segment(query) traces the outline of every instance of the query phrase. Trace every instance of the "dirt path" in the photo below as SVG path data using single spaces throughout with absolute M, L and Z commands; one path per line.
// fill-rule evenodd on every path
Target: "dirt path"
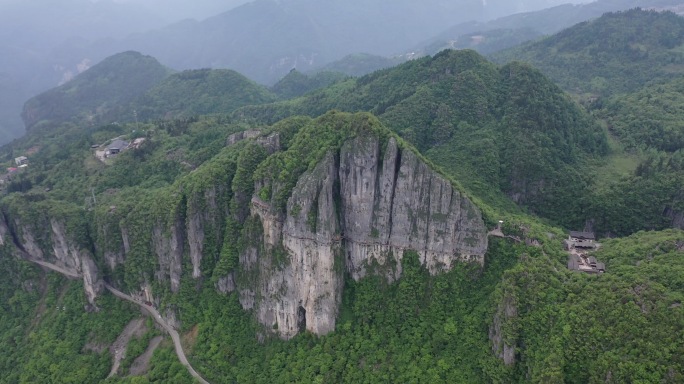
M 190 364 L 184 352 L 178 332 L 163 319 L 157 310 L 153 307 L 137 300 L 130 296 L 105 283 L 105 287 L 116 296 L 134 303 L 139 306 L 151 315 L 158 324 L 167 331 L 173 340 L 176 353 L 182 365 L 186 367 L 191 375 L 201 383 L 204 384 L 210 384 L 199 375 Z
M 132 376 L 137 376 L 145 374 L 149 369 L 149 363 L 154 352 L 159 345 L 163 339 L 163 336 L 156 336 L 150 341 L 148 346 L 144 353 L 137 357 L 132 364 L 128 374 Z
M 81 278 L 77 271 L 67 269 L 48 262 L 31 258 L 27 258 L 27 262 L 28 261 L 35 263 L 51 270 L 58 272 L 70 278 L 77 279 Z
M 157 323 L 168 332 L 174 343 L 176 353 L 182 365 L 184 365 L 190 374 L 202 384 L 210 384 L 198 374 L 190 364 L 184 352 L 178 332 L 163 319 L 157 310 L 153 307 L 137 300 L 130 296 L 105 283 L 105 287 L 117 297 L 132 302 L 140 307 L 145 311 L 150 314 Z M 76 271 L 66 269 L 45 261 L 33 259 L 28 254 L 24 254 L 26 260 L 60 273 L 68 277 L 75 279 L 81 278 L 80 274 Z
M 113 365 L 107 378 L 113 377 L 117 372 L 121 362 L 125 357 L 128 344 L 132 336 L 139 333 L 144 329 L 144 318 L 138 318 L 131 321 L 117 338 L 115 342 L 110 346 L 109 350 L 113 357 Z

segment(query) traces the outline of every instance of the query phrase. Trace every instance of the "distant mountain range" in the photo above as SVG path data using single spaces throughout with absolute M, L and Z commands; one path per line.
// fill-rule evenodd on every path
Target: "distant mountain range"
M 347 56 L 352 59 L 326 70 L 347 70 L 346 74 L 359 75 L 412 57 L 413 47 L 422 47 L 425 42 L 435 43 L 432 37 L 456 24 L 476 20 L 468 25 L 478 27 L 483 21 L 523 11 L 531 11 L 560 4 L 562 0 L 507 1 L 503 0 L 463 0 L 448 2 L 437 0 L 418 2 L 407 0 L 389 2 L 381 0 L 365 1 L 257 0 L 201 21 L 189 19 L 166 25 L 163 18 L 132 1 L 123 2 L 75 0 L 58 2 L 28 1 L 8 1 L 0 6 L 0 143 L 8 141 L 24 132 L 18 115 L 23 102 L 33 95 L 67 81 L 90 66 L 116 53 L 133 50 L 155 57 L 163 64 L 176 70 L 207 68 L 225 68 L 235 70 L 255 81 L 272 85 L 294 68 L 302 72 L 316 69 Z M 537 32 L 521 33 L 499 35 L 499 43 L 490 45 L 492 50 L 538 36 Z M 358 53 L 399 57 L 394 59 L 366 61 Z M 653 3 L 663 6 L 675 1 L 641 0 L 622 5 Z M 545 16 L 527 23 L 534 26 L 551 19 Z M 554 26 L 563 24 L 554 20 Z M 430 47 L 442 47 L 439 43 Z

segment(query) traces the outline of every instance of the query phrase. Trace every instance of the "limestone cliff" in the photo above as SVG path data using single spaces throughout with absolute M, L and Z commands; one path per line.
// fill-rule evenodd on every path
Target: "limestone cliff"
M 153 304 L 171 320 L 182 321 L 168 297 L 180 293 L 183 282 L 193 281 L 185 287 L 200 288 L 209 284 L 224 294 L 236 291 L 244 309 L 253 311 L 259 322 L 285 339 L 307 330 L 320 336 L 334 330 L 346 278 L 360 279 L 370 274 L 379 274 L 391 282 L 401 278 L 403 251 L 414 250 L 431 275 L 450 270 L 456 262 L 483 263 L 488 244 L 484 222 L 480 210 L 445 178 L 425 163 L 413 149 L 397 140 L 370 115 L 329 114 L 318 120 L 300 120 L 306 126 L 291 128 L 287 135 L 272 129 L 233 137 L 223 152 L 165 189 L 108 196 L 109 201 L 88 211 L 77 205 L 46 200 L 36 204 L 20 196 L 4 201 L 0 232 L 0 250 L 8 249 L 20 257 L 51 263 L 68 276 L 82 278 L 89 303 L 95 307 L 97 297 L 102 291 L 103 281 Z M 49 209 L 59 213 L 44 215 Z
M 48 225 L 50 229 L 46 231 L 41 227 L 22 222 L 22 217 L 15 217 L 13 222 L 8 220 L 6 215 L 2 213 L 0 223 L 0 245 L 10 245 L 14 251 L 15 256 L 25 259 L 48 263 L 54 265 L 66 275 L 73 278 L 77 277 L 81 278 L 90 309 L 97 309 L 96 298 L 104 289 L 102 278 L 90 250 L 84 247 L 75 240 L 72 233 L 68 233 L 64 222 L 57 218 L 44 218 L 43 224 Z
M 364 134 L 344 142 L 339 150 L 328 153 L 317 166 L 300 177 L 287 202 L 286 214 L 281 219 L 267 203 L 255 197 L 252 203 L 252 214 L 258 216 L 262 225 L 263 247 L 254 246 L 246 249 L 240 260 L 244 272 L 257 270 L 256 283 L 239 286 L 243 307 L 255 309 L 258 320 L 269 328 L 276 329 L 281 337 L 288 338 L 305 329 L 317 334 L 324 334 L 333 330 L 340 303 L 345 271 L 358 280 L 374 269 L 393 281 L 401 276 L 401 259 L 406 249 L 417 250 L 423 264 L 434 274 L 448 270 L 458 261 L 484 262 L 487 243 L 485 227 L 479 210 L 444 178 L 432 170 L 410 150 L 400 148 L 393 137 L 383 144 L 376 135 Z M 283 267 L 275 268 L 273 254 L 283 246 L 287 261 Z

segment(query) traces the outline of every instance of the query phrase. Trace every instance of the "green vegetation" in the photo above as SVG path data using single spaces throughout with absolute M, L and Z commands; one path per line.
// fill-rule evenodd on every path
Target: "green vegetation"
M 516 251 L 504 242 L 495 241 L 487 255 L 491 263 L 483 271 L 473 265 L 460 265 L 450 272 L 431 278 L 414 253 L 406 254 L 403 263 L 404 275 L 400 281 L 388 284 L 381 276 L 370 277 L 359 282 L 348 280 L 338 327 L 334 333 L 323 337 L 302 334 L 289 341 L 267 338 L 262 344 L 254 343 L 254 335 L 259 329 L 250 317 L 242 311 L 236 295 L 221 297 L 209 286 L 201 293 L 201 305 L 206 309 L 199 324 L 200 334 L 194 347 L 198 368 L 212 382 L 248 381 L 257 383 L 314 382 L 407 382 L 427 380 L 431 382 L 485 382 L 489 374 L 503 371 L 503 367 L 490 353 L 486 323 L 490 316 L 492 290 L 504 271 L 516 262 Z
M 508 315 L 502 326 L 510 345 L 515 346 L 517 359 L 524 363 L 514 366 L 511 372 L 521 381 L 566 382 L 576 383 L 593 382 L 677 382 L 682 380 L 682 346 L 678 338 L 684 330 L 684 312 L 681 306 L 683 296 L 681 276 L 684 235 L 682 231 L 669 230 L 662 232 L 640 232 L 628 238 L 606 241 L 595 257 L 606 262 L 607 273 L 597 276 L 570 272 L 546 257 L 526 257 L 514 268 L 506 272 L 498 293 L 502 303 L 511 303 L 516 308 L 514 316 Z
M 80 131 L 85 126 L 101 130 L 103 125 L 157 120 L 166 125 L 178 124 L 183 121 L 196 121 L 199 115 L 226 115 L 238 108 L 248 105 L 256 105 L 275 101 L 277 96 L 264 87 L 231 70 L 189 70 L 174 74 L 151 57 L 135 52 L 125 52 L 106 59 L 66 84 L 43 93 L 27 101 L 22 115 L 28 129 L 40 131 L 47 135 L 69 123 L 79 126 Z M 311 87 L 319 87 L 333 81 L 329 76 L 321 75 L 311 80 Z
M 138 108 L 138 117 L 147 120 L 163 117 L 167 119 L 171 117 L 189 117 L 197 115 L 218 114 L 225 114 L 245 105 L 255 105 L 273 101 L 277 98 L 265 88 L 256 84 L 240 74 L 231 70 L 218 70 L 202 69 L 185 71 L 169 76 L 147 92 L 131 108 Z
M 312 91 L 329 86 L 346 78 L 344 74 L 340 72 L 326 71 L 322 71 L 310 76 L 303 74 L 295 69 L 292 69 L 290 72 L 271 88 L 274 93 L 278 95 L 282 99 L 288 99 L 300 96 Z
M 517 62 L 496 66 L 472 51 L 447 51 L 357 78 L 307 77 L 294 70 L 270 92 L 229 71 L 193 70 L 165 77 L 136 101 L 117 101 L 119 106 L 136 105 L 138 121 L 102 124 L 67 115 L 35 125 L 43 127 L 0 151 L 3 168 L 11 166 L 15 157 L 31 152 L 29 167 L 10 176 L 0 201 L 0 267 L 7 277 L 0 283 L 0 343 L 7 352 L 0 357 L 1 382 L 104 382 L 112 361 L 106 349 L 138 310 L 104 292 L 97 301 L 100 312 L 85 312 L 86 300 L 80 281 L 68 281 L 16 258 L 26 252 L 42 252 L 45 259 L 55 261 L 55 244 L 92 256 L 104 281 L 132 293 L 148 286 L 161 313 L 175 313 L 193 366 L 212 382 L 622 382 L 679 382 L 684 380 L 682 299 L 684 295 L 684 236 L 680 230 L 661 230 L 684 222 L 684 158 L 680 123 L 681 80 L 630 79 L 641 85 L 616 84 L 592 104 L 589 113 L 531 66 Z M 371 263 L 367 277 L 355 282 L 344 270 L 344 254 L 335 255 L 335 269 L 346 278 L 335 332 L 319 337 L 303 332 L 287 342 L 277 339 L 244 309 L 234 288 L 257 282 L 260 274 L 286 270 L 293 261 L 284 244 L 263 245 L 267 229 L 249 206 L 262 204 L 265 214 L 282 221 L 289 198 L 300 178 L 327 158 L 333 160 L 347 139 L 378 136 L 382 150 L 391 136 L 404 151 L 413 151 L 476 203 L 490 229 L 501 218 L 506 239 L 491 237 L 484 265 L 457 263 L 451 271 L 431 276 L 413 251 L 405 250 L 401 278 L 390 281 L 374 273 L 388 267 Z M 607 265 L 607 273 L 594 276 L 568 271 L 561 243 L 565 231 L 548 223 L 581 229 L 587 220 L 602 234 L 632 236 L 604 241 L 595 256 Z M 152 357 L 150 370 L 142 377 L 112 377 L 107 382 L 139 383 L 192 381 L 166 341 Z M 606 16 L 610 28 L 623 28 L 622 16 L 646 18 L 633 25 L 669 25 L 672 15 L 634 11 Z M 138 146 L 101 161 L 93 154 L 114 139 L 145 139 Z M 144 350 L 152 332 L 132 342 L 121 372 Z M 584 32 L 573 49 L 601 52 Z M 314 230 L 319 223 L 319 211 L 311 209 L 303 220 Z M 228 135 L 249 130 L 260 137 L 234 142 Z M 676 48 L 664 56 L 654 52 L 653 60 L 676 57 Z M 650 47 L 658 41 L 653 36 L 638 40 Z M 601 20 L 585 24 L 596 34 Z M 289 213 L 299 215 L 303 208 L 293 204 Z M 275 97 L 304 96 L 274 103 Z M 615 79 L 632 72 L 616 70 Z M 626 96 L 616 91 L 639 89 Z M 636 38 L 630 26 L 627 36 Z
M 2 323 L 0 330 L 0 341 L 6 350 L 0 357 L 0 370 L 3 374 L 0 379 L 1 383 L 43 383 L 54 382 L 71 383 L 100 382 L 108 375 L 112 358 L 106 350 L 133 315 L 133 308 L 112 297 L 103 297 L 99 300 L 100 312 L 92 313 L 83 311 L 84 297 L 81 283 L 67 281 L 56 274 L 37 273 L 35 268 L 23 262 L 12 261 L 3 272 L 15 269 L 10 264 L 25 270 L 24 275 L 32 279 L 24 281 L 25 286 L 17 285 L 16 276 L 10 275 L 10 279 L 3 279 L 2 286 L 3 293 L 14 290 L 14 295 L 10 298 L 3 297 Z
M 435 56 L 418 59 L 356 79 L 351 79 L 297 99 L 269 105 L 245 107 L 235 112 L 235 116 L 252 117 L 256 122 L 271 123 L 288 116 L 300 114 L 317 116 L 331 109 L 346 111 L 371 111 L 385 125 L 423 152 L 429 160 L 443 169 L 473 195 L 483 199 L 486 204 L 512 212 L 517 210 L 510 203 L 510 197 L 537 214 L 567 226 L 582 226 L 587 214 L 578 203 L 590 181 L 579 169 L 586 167 L 589 162 L 606 154 L 609 147 L 605 133 L 582 109 L 537 71 L 527 65 L 513 63 L 500 67 L 491 64 L 475 52 L 467 51 L 445 51 Z
M 45 129 L 49 122 L 58 123 L 69 121 L 94 124 L 115 121 L 117 115 L 121 112 L 119 108 L 131 102 L 170 74 L 170 70 L 164 67 L 153 58 L 136 52 L 129 51 L 112 56 L 94 66 L 68 83 L 48 91 L 31 99 L 25 104 L 22 116 L 28 130 L 36 130 Z
M 680 62 L 684 62 L 680 47 L 684 44 L 684 19 L 670 12 L 634 10 L 607 14 L 598 19 L 577 25 L 551 37 L 495 55 L 496 60 L 503 61 L 512 59 L 529 61 L 577 97 L 603 125 L 614 142 L 609 157 L 595 160 L 583 166 L 583 194 L 573 199 L 576 210 L 574 225 L 580 227 L 585 219 L 600 233 L 612 235 L 627 235 L 641 229 L 663 229 L 672 226 L 682 227 L 682 169 L 679 165 L 680 152 L 684 144 L 682 125 L 681 97 L 682 85 Z M 573 223 L 560 221 L 566 225 Z
M 355 53 L 346 56 L 336 61 L 326 64 L 322 68 L 315 71 L 316 73 L 327 72 L 327 71 L 341 73 L 350 76 L 362 76 L 378 70 L 392 67 L 402 63 L 405 60 L 401 57 L 389 58 L 375 55 L 359 53 Z
M 680 48 L 684 43 L 684 19 L 670 12 L 659 12 L 634 9 L 622 12 L 608 13 L 597 19 L 581 23 L 542 40 L 517 47 L 493 55 L 494 60 L 501 63 L 513 60 L 519 60 L 531 63 L 564 88 L 578 94 L 590 93 L 604 96 L 616 93 L 634 91 L 650 81 L 671 78 L 681 75 L 684 55 Z

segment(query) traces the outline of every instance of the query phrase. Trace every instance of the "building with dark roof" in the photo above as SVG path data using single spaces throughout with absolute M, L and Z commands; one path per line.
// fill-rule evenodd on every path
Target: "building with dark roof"
M 570 231 L 569 236 L 565 241 L 565 245 L 567 250 L 574 248 L 588 248 L 593 249 L 597 247 L 595 240 L 595 236 L 593 232 Z
M 106 154 L 109 155 L 115 155 L 128 148 L 129 144 L 129 143 L 125 141 L 120 139 L 116 139 L 107 147 Z

